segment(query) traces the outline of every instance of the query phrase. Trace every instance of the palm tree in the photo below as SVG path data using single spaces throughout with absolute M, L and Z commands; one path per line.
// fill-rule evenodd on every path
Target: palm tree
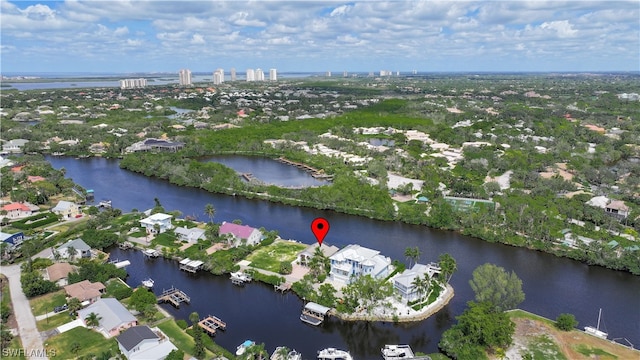
M 72 261 L 74 260 L 76 255 L 77 255 L 77 251 L 74 246 L 68 246 L 67 248 L 67 252 L 69 260 Z
M 195 325 L 200 321 L 199 314 L 196 312 L 192 312 L 189 316 L 189 320 L 191 321 L 194 326 L 194 330 L 195 329 Z
M 82 308 L 82 305 L 79 299 L 75 298 L 71 298 L 68 302 L 68 309 L 71 314 L 75 314 L 78 310 Z
M 416 290 L 417 291 L 419 300 L 423 299 L 422 298 L 422 290 L 423 292 L 422 280 L 420 276 L 415 276 L 411 284 Z
M 409 268 L 411 268 L 413 264 L 414 261 L 416 264 L 421 254 L 419 247 L 415 246 L 417 247 L 407 247 L 405 250 L 404 255 L 405 255 L 407 259 L 411 261 L 410 264 Z
M 278 347 L 275 352 L 275 354 L 278 360 L 287 360 L 287 357 L 290 351 L 291 351 L 288 347 L 284 346 L 280 347 Z
M 449 253 L 444 253 L 439 256 L 439 265 L 441 269 L 441 274 L 443 278 L 446 282 L 448 284 L 453 274 L 457 269 L 457 265 L 455 260 Z
M 209 218 L 211 224 L 215 215 L 216 211 L 213 205 L 209 203 L 205 205 L 205 209 L 204 212 Z
M 99 322 L 102 318 L 97 314 L 93 312 L 91 312 L 85 319 L 86 324 L 91 327 L 95 327 L 99 326 Z

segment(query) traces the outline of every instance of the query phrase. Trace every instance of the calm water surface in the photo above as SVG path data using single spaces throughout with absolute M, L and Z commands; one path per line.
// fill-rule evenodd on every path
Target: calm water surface
M 201 273 L 194 276 L 179 271 L 177 263 L 162 259 L 144 260 L 139 252 L 112 250 L 112 258 L 131 259 L 127 283 L 137 287 L 146 276 L 156 280 L 156 292 L 173 285 L 186 291 L 192 298 L 192 303 L 177 310 L 164 306 L 178 318 L 188 319 L 189 312 L 196 311 L 201 315 L 213 314 L 228 322 L 229 330 L 218 335 L 216 341 L 231 351 L 246 338 L 265 343 L 269 351 L 282 344 L 297 349 L 307 358 L 313 358 L 316 350 L 331 346 L 350 350 L 356 359 L 380 359 L 379 350 L 385 343 L 409 343 L 415 351 L 435 352 L 441 333 L 451 325 L 474 295 L 468 283 L 474 269 L 485 262 L 494 263 L 516 273 L 522 280 L 526 298 L 521 308 L 553 319 L 563 312 L 575 314 L 580 327 L 596 324 L 598 309 L 602 308 L 601 330 L 609 332 L 609 339 L 625 338 L 640 347 L 640 277 L 596 267 L 590 267 L 571 260 L 525 249 L 490 243 L 451 232 L 435 230 L 424 227 L 392 222 L 385 222 L 314 209 L 291 207 L 268 202 L 214 194 L 197 189 L 178 187 L 167 182 L 119 169 L 117 160 L 48 157 L 55 168 L 66 168 L 67 176 L 87 189 L 94 189 L 97 202 L 102 198 L 112 199 L 114 206 L 128 212 L 134 208 L 143 210 L 153 207 L 156 196 L 167 210 L 174 210 L 206 220 L 204 208 L 208 202 L 216 207 L 215 222 L 239 220 L 252 226 L 278 230 L 281 236 L 310 244 L 315 241 L 308 226 L 315 217 L 322 216 L 330 220 L 331 228 L 325 242 L 341 247 L 354 242 L 375 249 L 394 259 L 404 260 L 404 248 L 417 245 L 422 251 L 421 262 L 436 261 L 439 254 L 448 252 L 457 260 L 458 270 L 451 280 L 456 293 L 449 305 L 433 317 L 418 323 L 396 325 L 389 323 L 344 323 L 333 319 L 320 328 L 308 326 L 298 319 L 303 302 L 294 295 L 275 293 L 271 287 L 255 283 L 242 288 L 234 287 L 227 277 Z

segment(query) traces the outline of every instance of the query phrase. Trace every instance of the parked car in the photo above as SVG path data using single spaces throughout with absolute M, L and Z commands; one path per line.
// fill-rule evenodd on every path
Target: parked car
M 54 308 L 54 312 L 57 313 L 64 311 L 68 309 L 68 305 L 66 304 L 65 304 L 61 306 L 57 306 Z

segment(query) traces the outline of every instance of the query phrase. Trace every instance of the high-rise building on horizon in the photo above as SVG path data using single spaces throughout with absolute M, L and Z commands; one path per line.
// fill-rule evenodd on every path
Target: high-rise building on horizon
M 332 76 L 332 72 L 330 71 L 326 71 L 326 77 L 331 77 Z
M 246 81 L 255 81 L 255 74 L 254 69 L 247 69 L 246 72 Z
M 255 80 L 258 81 L 264 81 L 265 79 L 264 73 L 262 69 L 261 68 L 257 68 L 255 71 Z
M 139 78 L 137 79 L 124 79 L 120 80 L 120 88 L 123 89 L 146 88 L 147 84 L 147 80 L 144 78 Z
M 231 80 L 232 82 L 237 80 L 237 76 L 235 67 L 230 69 L 230 74 Z
M 182 86 L 188 86 L 192 85 L 192 75 L 190 70 L 188 69 L 181 69 L 179 72 L 179 84 Z
M 277 70 L 275 68 L 271 68 L 269 71 L 269 80 L 272 81 L 277 81 Z
M 213 84 L 216 85 L 222 84 L 224 81 L 224 70 L 221 68 L 219 68 L 213 72 Z

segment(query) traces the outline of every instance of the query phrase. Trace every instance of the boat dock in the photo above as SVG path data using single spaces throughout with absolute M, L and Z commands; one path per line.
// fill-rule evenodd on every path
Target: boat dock
M 233 284 L 236 285 L 241 286 L 245 284 L 246 283 L 251 281 L 251 277 L 248 275 L 242 272 L 233 272 L 230 274 L 230 278 Z
M 123 268 L 131 264 L 129 260 L 120 261 L 117 259 L 109 261 L 109 264 L 113 264 L 117 269 Z
M 145 257 L 154 258 L 158 257 L 160 255 L 160 251 L 159 251 L 155 249 L 146 249 L 142 250 L 143 254 Z
M 211 336 L 215 335 L 218 329 L 222 330 L 226 330 L 226 323 L 217 317 L 210 315 L 205 318 L 199 321 L 198 324 L 205 332 Z
M 203 261 L 197 260 L 192 260 L 188 258 L 184 259 L 180 261 L 179 269 L 182 270 L 193 273 L 195 273 L 201 268 L 204 263 Z
M 287 282 L 285 282 L 279 285 L 274 285 L 274 289 L 283 293 L 291 289 L 292 284 Z
M 311 173 L 311 176 L 317 179 L 322 179 L 331 180 L 333 179 L 333 175 L 324 174 L 324 170 L 315 168 L 305 164 L 289 160 L 283 157 L 279 157 L 277 160 L 282 163 L 296 167 Z
M 98 207 L 103 208 L 111 208 L 112 206 L 112 201 L 110 200 L 103 200 L 99 202 Z
M 119 249 L 123 250 L 127 250 L 133 248 L 133 244 L 131 242 L 127 241 L 123 242 L 118 244 Z
M 327 313 L 332 309 L 313 302 L 308 302 L 305 306 L 300 317 L 300 320 L 309 324 L 316 326 L 320 325 L 324 320 Z
M 166 302 L 171 304 L 175 307 L 179 309 L 180 303 L 184 302 L 186 303 L 190 303 L 190 298 L 187 294 L 180 290 L 172 286 L 170 289 L 166 290 L 163 289 L 162 294 L 156 298 L 159 304 L 160 303 Z

